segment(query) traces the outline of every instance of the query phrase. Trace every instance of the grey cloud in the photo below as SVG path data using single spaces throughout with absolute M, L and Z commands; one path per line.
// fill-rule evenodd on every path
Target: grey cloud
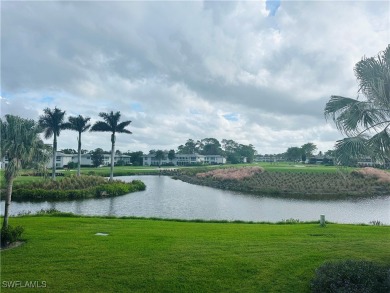
M 1 53 L 2 89 L 4 98 L 17 96 L 19 100 L 2 107 L 2 113 L 16 113 L 29 117 L 37 117 L 44 107 L 57 105 L 72 115 L 82 114 L 98 120 L 97 114 L 102 111 L 120 110 L 124 117 L 132 121 L 133 135 L 117 139 L 121 146 L 133 145 L 145 148 L 176 146 L 189 138 L 198 138 L 229 133 L 228 127 L 236 127 L 234 137 L 243 141 L 256 141 L 260 147 L 268 148 L 267 143 L 261 141 L 261 134 L 253 134 L 253 129 L 264 131 L 272 130 L 268 140 L 284 146 L 283 138 L 272 137 L 272 133 L 288 132 L 290 144 L 296 132 L 296 140 L 317 139 L 327 141 L 338 135 L 336 131 L 325 132 L 319 136 L 315 134 L 317 129 L 324 127 L 323 108 L 331 94 L 356 95 L 356 82 L 351 68 L 365 53 L 369 56 L 384 48 L 387 41 L 383 39 L 386 22 L 382 20 L 390 8 L 387 3 L 317 2 L 283 2 L 272 19 L 264 15 L 265 4 L 256 2 L 101 2 L 3 2 L 1 14 L 2 34 Z M 240 114 L 237 123 L 225 124 L 219 112 Z M 88 146 L 93 146 L 101 142 L 93 136 L 87 135 Z M 45 96 L 49 92 L 54 101 L 40 102 L 38 96 Z M 264 80 L 256 80 L 257 73 L 264 76 Z M 143 110 L 133 108 L 134 103 L 138 103 Z M 71 143 L 71 138 L 62 140 L 64 144 Z

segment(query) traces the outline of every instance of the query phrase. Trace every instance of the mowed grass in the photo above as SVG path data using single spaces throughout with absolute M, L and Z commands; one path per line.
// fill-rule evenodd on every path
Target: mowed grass
M 266 171 L 273 172 L 285 172 L 324 173 L 339 173 L 341 169 L 336 166 L 310 165 L 305 165 L 298 163 L 277 162 L 279 163 L 259 163 L 245 164 L 223 165 L 211 165 L 203 167 L 194 166 L 192 167 L 162 167 L 161 169 L 167 168 L 168 169 L 172 168 L 177 169 L 200 169 L 231 168 L 257 166 L 263 167 Z M 157 166 L 116 166 L 114 169 L 114 176 L 136 175 L 149 174 L 159 174 L 160 170 Z M 16 187 L 30 182 L 43 181 L 44 177 L 34 176 L 26 176 L 34 173 L 34 170 L 21 170 L 20 175 L 15 179 L 14 183 Z M 86 167 L 81 168 L 81 173 L 85 175 L 95 175 L 109 177 L 110 173 L 110 167 L 107 166 L 98 168 Z M 57 169 L 57 173 L 62 173 L 66 176 L 76 175 L 76 170 Z M 0 170 L 0 188 L 5 188 L 6 185 L 4 177 L 4 170 Z M 343 170 L 350 171 L 353 169 L 351 168 L 343 168 Z M 62 176 L 58 176 L 56 180 L 61 180 Z M 51 174 L 49 169 L 48 176 L 50 179 Z
M 365 226 L 330 224 L 323 228 L 316 224 L 295 224 L 291 225 L 224 223 L 206 223 L 135 219 L 111 219 L 107 218 L 28 216 L 14 218 L 10 220 L 11 225 L 22 225 L 26 229 L 24 236 L 26 243 L 20 247 L 1 252 L 2 281 L 46 281 L 47 289 L 10 289 L 2 288 L 2 292 L 178 292 L 310 292 L 310 283 L 315 271 L 324 261 L 348 259 L 361 259 L 374 261 L 385 264 L 390 264 L 390 226 Z M 95 236 L 97 232 L 109 233 L 109 236 Z

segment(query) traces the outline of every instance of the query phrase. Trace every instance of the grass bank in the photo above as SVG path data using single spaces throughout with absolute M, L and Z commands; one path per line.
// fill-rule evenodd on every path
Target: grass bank
M 390 226 L 365 226 L 329 224 L 324 228 L 316 224 L 277 225 L 271 224 L 203 223 L 132 219 L 118 219 L 75 217 L 25 216 L 10 219 L 10 225 L 24 225 L 26 243 L 20 247 L 1 252 L 2 264 L 2 281 L 45 281 L 47 288 L 43 292 L 197 292 L 310 292 L 309 285 L 315 269 L 327 260 L 358 259 L 369 260 L 390 265 Z M 3 287 L 1 292 L 29 292 L 27 288 L 7 289 Z M 95 236 L 99 232 L 108 233 L 108 236 Z
M 331 168 L 335 171 L 322 172 L 326 167 L 311 167 L 298 168 L 299 172 L 294 171 L 279 171 L 256 167 L 241 167 L 227 169 L 215 170 L 211 171 L 204 168 L 195 169 L 181 169 L 174 178 L 193 184 L 202 185 L 217 188 L 261 195 L 301 199 L 326 200 L 353 198 L 363 198 L 379 196 L 388 196 L 390 193 L 390 183 L 373 176 L 364 176 L 347 170 L 344 172 Z M 252 169 L 261 170 L 248 176 L 244 175 L 247 171 Z
M 21 185 L 16 185 L 13 189 L 12 196 L 12 200 L 17 201 L 21 201 L 30 200 L 34 201 L 61 200 L 68 200 L 92 198 L 110 197 L 122 195 L 133 192 L 145 190 L 146 186 L 141 180 L 133 180 L 130 182 L 126 182 L 118 180 L 111 182 L 106 178 L 99 176 L 89 176 L 83 175 L 81 176 L 77 176 L 65 177 L 60 180 L 53 181 L 51 180 L 26 182 Z M 5 198 L 6 194 L 5 190 L 1 190 L 1 199 Z
M 123 166 L 119 166 L 114 168 L 114 176 L 120 176 L 143 175 L 155 175 L 160 173 L 159 168 L 151 167 L 139 167 Z M 20 176 L 16 177 L 13 185 L 17 187 L 34 182 L 42 182 L 51 178 L 50 170 L 46 179 L 42 176 L 36 176 L 36 170 L 25 169 L 21 171 Z M 95 176 L 110 177 L 110 167 L 102 167 L 100 168 L 81 168 L 81 175 L 90 175 Z M 67 177 L 71 177 L 76 175 L 76 170 L 60 169 L 56 171 L 63 176 L 57 176 L 55 179 L 59 181 Z M 0 170 L 0 185 L 2 189 L 5 188 L 6 183 L 4 177 L 4 170 Z

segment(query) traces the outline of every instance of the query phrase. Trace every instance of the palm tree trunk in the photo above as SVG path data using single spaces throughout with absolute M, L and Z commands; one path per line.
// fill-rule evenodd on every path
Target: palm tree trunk
M 114 161 L 115 145 L 115 134 L 114 132 L 111 136 L 112 147 L 111 152 L 111 163 L 110 178 L 111 183 L 113 180 Z
M 81 158 L 81 132 L 79 132 L 78 143 L 78 163 L 77 176 L 80 176 L 81 170 L 80 172 Z
M 13 177 L 8 180 L 7 181 L 7 188 L 6 195 L 5 208 L 4 215 L 3 228 L 7 228 L 8 227 L 9 215 L 9 211 L 11 203 L 11 198 L 12 194 L 13 184 L 14 178 Z
M 55 133 L 54 132 L 53 147 L 53 154 L 52 171 L 52 178 L 54 182 L 56 179 L 56 159 L 57 143 L 57 138 Z

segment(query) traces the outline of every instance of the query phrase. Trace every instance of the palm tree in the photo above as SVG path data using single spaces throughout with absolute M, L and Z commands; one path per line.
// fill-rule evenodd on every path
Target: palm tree
M 355 160 L 362 156 L 371 156 L 374 161 L 383 162 L 390 158 L 390 49 L 390 44 L 386 49 L 375 57 L 368 58 L 364 57 L 355 66 L 354 71 L 359 83 L 359 93 L 363 95 L 363 99 L 355 99 L 339 96 L 332 96 L 325 108 L 325 117 L 333 120 L 339 130 L 348 137 L 336 142 L 335 157 L 336 161 L 342 164 L 349 164 Z
M 52 169 L 52 179 L 55 180 L 56 170 L 56 162 L 57 142 L 57 138 L 59 135 L 61 130 L 66 128 L 66 124 L 63 122 L 64 120 L 65 111 L 62 111 L 56 107 L 52 110 L 46 107 L 44 110 L 44 115 L 39 116 L 39 125 L 43 128 L 44 136 L 47 139 L 54 136 L 53 140 Z
M 112 110 L 110 113 L 106 113 L 102 112 L 98 114 L 105 121 L 98 121 L 91 127 L 90 131 L 111 132 L 111 141 L 112 145 L 111 152 L 111 164 L 110 177 L 110 181 L 114 181 L 113 180 L 114 158 L 115 150 L 116 133 L 126 133 L 131 134 L 131 132 L 124 127 L 128 126 L 132 121 L 126 121 L 119 123 L 120 117 L 121 115 L 119 111 L 115 113 Z
M 86 131 L 92 126 L 88 123 L 91 118 L 88 117 L 84 118 L 84 117 L 80 115 L 78 116 L 70 116 L 68 119 L 69 122 L 64 125 L 68 129 L 73 130 L 78 132 L 78 163 L 77 176 L 80 176 L 81 153 L 81 134 Z
M 9 211 L 11 200 L 13 186 L 13 182 L 22 167 L 22 163 L 27 164 L 31 163 L 39 157 L 41 150 L 43 153 L 45 146 L 43 142 L 39 137 L 40 130 L 37 124 L 32 120 L 25 119 L 12 115 L 5 115 L 5 120 L 0 120 L 1 144 L 1 157 L 5 156 L 8 160 L 8 163 L 5 168 L 4 174 L 7 186 L 5 204 L 3 228 L 8 228 Z

